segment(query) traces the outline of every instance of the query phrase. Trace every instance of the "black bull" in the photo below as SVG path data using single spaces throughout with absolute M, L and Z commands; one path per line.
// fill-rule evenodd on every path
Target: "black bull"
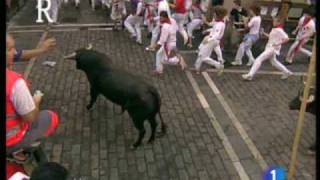
M 90 94 L 91 98 L 90 102 L 87 106 L 87 110 L 91 109 L 99 94 L 104 95 L 109 100 L 116 104 L 120 105 L 122 109 L 122 112 L 127 111 L 129 115 L 132 119 L 135 126 L 139 132 L 139 136 L 135 143 L 131 147 L 135 148 L 140 145 L 145 134 L 144 122 L 146 119 L 150 123 L 151 129 L 151 135 L 148 141 L 150 144 L 155 139 L 156 127 L 157 127 L 156 116 L 158 113 L 161 121 L 161 133 L 165 134 L 166 130 L 166 126 L 162 119 L 160 112 L 161 102 L 160 96 L 156 88 L 142 80 L 142 79 L 113 65 L 111 59 L 106 55 L 90 49 L 93 47 L 91 47 L 80 49 L 71 54 L 72 55 L 65 56 L 65 59 L 76 59 L 76 68 L 84 71 L 90 84 Z

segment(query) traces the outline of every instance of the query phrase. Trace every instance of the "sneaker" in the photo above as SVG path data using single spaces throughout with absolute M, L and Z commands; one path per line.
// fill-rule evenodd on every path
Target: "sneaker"
M 253 61 L 247 61 L 249 62 L 245 65 L 247 66 L 251 66 L 253 63 Z
M 282 80 L 286 79 L 294 73 L 291 72 L 285 72 L 287 73 L 283 73 L 283 76 L 282 74 L 281 79 L 284 79 Z
M 286 61 L 285 60 L 284 65 L 292 65 L 292 62 Z
M 242 77 L 244 80 L 250 81 L 254 78 L 248 74 L 243 74 Z
M 236 60 L 230 63 L 234 66 L 238 66 L 242 65 L 242 62 Z
M 149 46 L 144 49 L 147 51 L 155 51 L 155 49 Z
M 180 59 L 179 64 L 181 68 L 182 71 L 184 71 L 187 66 L 182 56 L 178 59 Z
M 224 65 L 222 63 L 221 65 L 217 67 L 218 71 L 217 75 L 219 76 L 222 75 L 224 69 Z
M 196 72 L 197 75 L 199 75 L 201 71 L 199 70 L 201 69 L 197 69 L 193 67 L 189 67 L 191 68 L 188 68 L 188 70 Z

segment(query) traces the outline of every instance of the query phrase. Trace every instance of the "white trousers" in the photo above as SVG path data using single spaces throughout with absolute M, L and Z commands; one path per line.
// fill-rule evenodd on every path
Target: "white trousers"
M 124 23 L 124 24 L 126 28 L 131 34 L 132 36 L 136 36 L 136 40 L 140 42 L 142 41 L 141 34 L 141 24 L 143 20 L 142 16 L 133 16 L 131 13 L 126 19 Z
M 304 48 L 303 47 L 304 44 L 308 42 L 307 41 L 299 42 L 297 39 L 291 46 L 288 52 L 286 59 L 286 61 L 291 63 L 292 62 L 295 55 L 299 52 L 301 52 L 309 57 L 311 57 L 312 53 L 312 52 Z
M 160 31 L 160 23 L 157 23 L 155 27 L 154 27 L 152 31 L 152 35 L 151 39 L 150 46 L 155 46 L 156 44 L 156 42 L 158 38 Z
M 200 68 L 203 62 L 204 62 L 217 68 L 222 65 L 224 61 L 222 57 L 222 54 L 220 46 L 220 41 L 218 40 L 215 40 L 211 41 L 206 44 L 201 43 L 199 47 L 199 51 L 197 59 L 195 63 L 195 66 L 196 70 L 200 70 Z M 218 59 L 218 61 L 214 60 L 210 57 L 213 50 L 214 50 L 217 55 Z
M 174 16 L 173 17 L 176 21 L 178 26 L 178 30 L 180 34 L 181 34 L 183 38 L 185 43 L 187 42 L 188 38 L 187 32 L 186 31 L 184 27 L 184 23 L 185 23 L 187 18 L 187 14 L 176 13 L 172 15 Z
M 194 29 L 195 29 L 201 26 L 203 21 L 201 20 L 203 19 L 192 19 L 192 21 L 187 24 L 187 33 L 189 38 L 192 38 L 193 37 L 193 33 Z
M 276 57 L 276 53 L 274 49 L 272 48 L 268 48 L 258 56 L 254 62 L 248 74 L 253 77 L 259 69 L 261 65 L 265 60 L 269 59 L 272 65 L 273 66 L 280 71 L 285 73 L 289 73 L 290 71 L 282 64 L 278 61 Z
M 57 0 L 52 0 L 51 3 L 51 8 L 49 10 L 49 14 L 51 18 L 53 21 L 53 22 L 57 22 L 58 18 L 59 6 L 59 4 Z
M 147 25 L 148 32 L 152 32 L 153 28 L 154 28 L 154 24 L 151 19 L 152 18 L 152 19 L 154 18 L 152 12 L 153 14 L 154 8 L 151 6 L 150 6 L 146 7 L 146 8 L 144 16 L 144 25 Z M 149 17 L 150 15 L 151 17 Z
M 251 48 L 253 44 L 252 40 L 249 37 L 248 39 L 241 42 L 241 44 L 240 44 L 236 54 L 235 60 L 242 63 L 242 59 L 244 55 L 245 52 L 249 60 L 249 62 L 253 62 L 254 61 L 254 57 L 252 53 Z
M 175 42 L 173 43 L 169 43 L 168 46 L 168 52 L 165 51 L 165 50 L 164 46 L 160 46 L 162 47 L 157 51 L 156 56 L 156 71 L 161 72 L 162 74 L 163 70 L 163 64 L 177 65 L 179 62 L 179 58 L 176 56 L 169 58 L 167 55 L 167 53 L 169 54 L 172 49 L 175 48 L 176 43 Z

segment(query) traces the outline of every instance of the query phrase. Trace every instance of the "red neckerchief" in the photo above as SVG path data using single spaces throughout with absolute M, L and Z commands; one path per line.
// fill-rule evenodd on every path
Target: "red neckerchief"
M 283 29 L 283 24 L 279 24 L 274 27 L 275 28 L 279 28 Z
M 312 18 L 310 17 L 305 17 L 303 23 L 302 22 L 302 27 L 303 27 L 307 24 L 308 24 L 311 19 L 312 21 Z

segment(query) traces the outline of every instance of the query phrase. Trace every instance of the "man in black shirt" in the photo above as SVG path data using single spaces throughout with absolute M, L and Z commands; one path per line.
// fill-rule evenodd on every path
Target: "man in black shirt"
M 230 18 L 232 22 L 233 22 L 236 29 L 242 29 L 244 28 L 244 24 L 240 24 L 238 23 L 243 23 L 243 19 L 241 18 L 249 16 L 248 15 L 248 14 L 247 10 L 242 7 L 241 4 L 241 0 L 234 0 L 234 3 L 235 7 L 231 10 L 230 14 Z

